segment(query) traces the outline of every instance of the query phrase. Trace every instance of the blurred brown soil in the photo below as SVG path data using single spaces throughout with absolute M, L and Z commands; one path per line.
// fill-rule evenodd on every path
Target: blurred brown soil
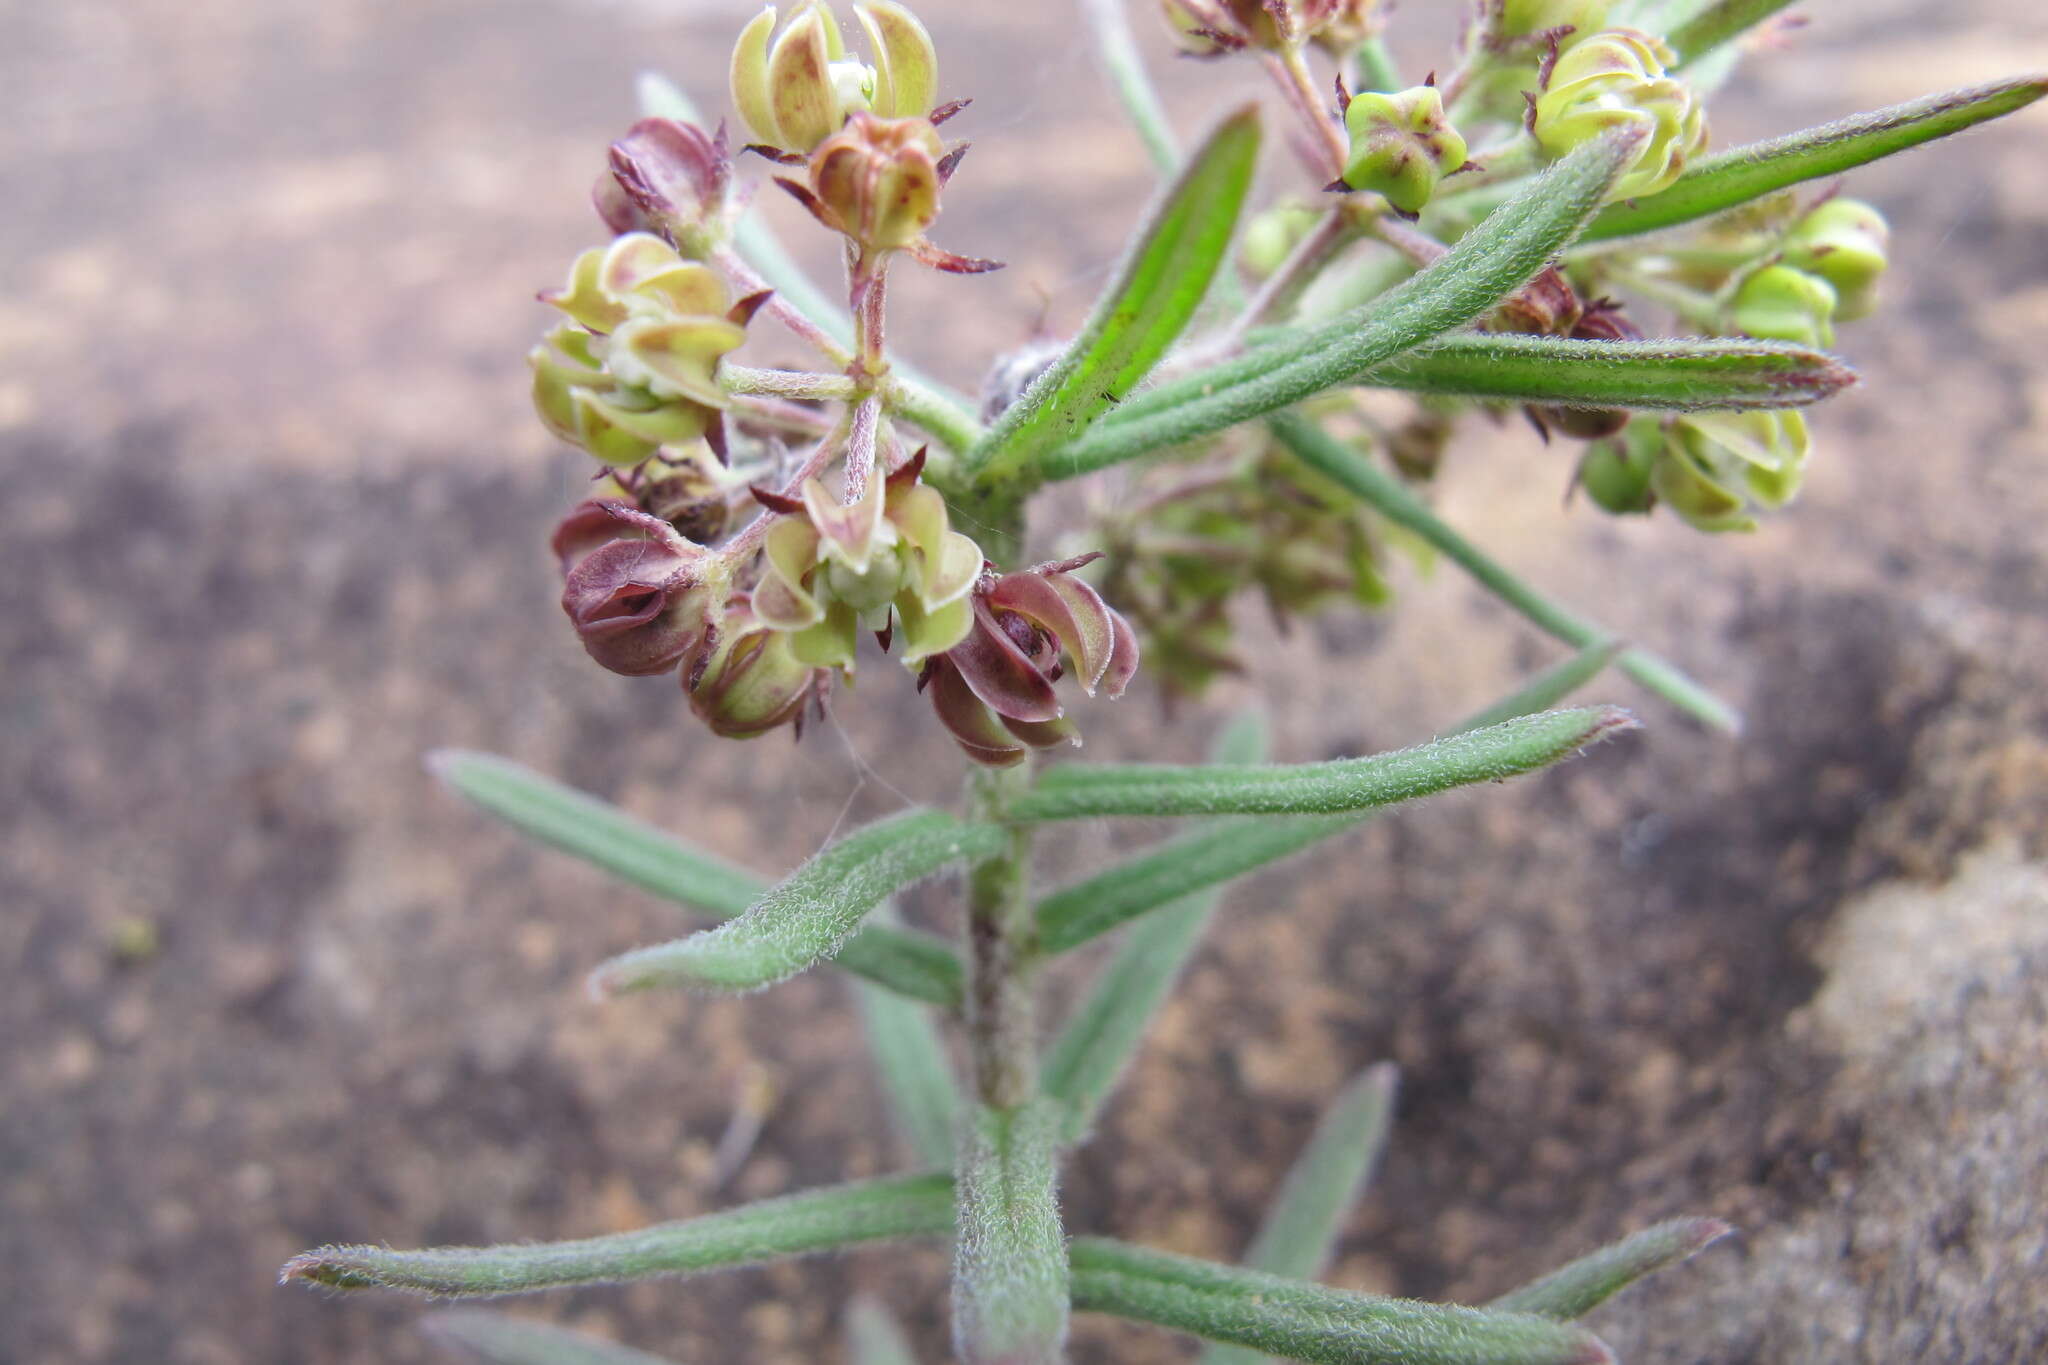
M 840 980 L 821 973 L 747 1001 L 585 1001 L 580 975 L 607 954 L 673 932 L 673 912 L 491 827 L 430 784 L 419 754 L 449 744 L 511 753 L 772 872 L 849 823 L 948 794 L 950 751 L 884 670 L 806 747 L 717 745 L 686 723 L 672 682 L 619 680 L 589 667 L 560 621 L 542 537 L 580 477 L 526 415 L 521 354 L 542 321 L 530 300 L 595 233 L 582 196 L 645 63 L 713 91 L 738 5 L 662 0 L 293 5 L 89 0 L 6 12 L 0 218 L 0 677 L 0 965 L 0 1362 L 429 1361 L 413 1303 L 274 1288 L 283 1257 L 324 1240 L 418 1244 L 587 1235 L 900 1165 Z M 1558 509 L 1568 455 L 1509 431 L 1461 451 L 1443 481 L 1444 512 L 1538 582 L 1687 666 L 1750 715 L 1742 743 L 1702 734 L 1613 679 L 1599 690 L 1643 710 L 1647 731 L 1544 778 L 1425 804 L 1259 878 L 1236 895 L 1104 1126 L 1065 1177 L 1073 1227 L 1232 1257 L 1324 1099 L 1362 1066 L 1391 1057 L 1405 1076 L 1393 1151 L 1344 1238 L 1337 1284 L 1478 1299 L 1604 1240 L 1678 1211 L 1726 1216 L 1746 1235 L 1604 1311 L 1597 1321 L 1632 1362 L 2020 1362 L 2048 1357 L 2048 1007 L 2048 701 L 2048 479 L 2048 195 L 2034 114 L 1856 178 L 1895 220 L 1899 279 L 1882 316 L 1843 338 L 1868 383 L 1821 414 L 1811 491 L 1756 537 L 1733 542 Z M 1065 9 L 929 2 L 975 149 L 950 197 L 941 243 L 1014 263 L 995 278 L 906 282 L 897 305 L 915 357 L 961 385 L 1037 323 L 1074 324 L 1148 181 Z M 1406 582 L 1399 611 L 1275 637 L 1248 621 L 1260 664 L 1249 686 L 1166 725 L 1145 697 L 1084 716 L 1094 753 L 1191 758 L 1231 706 L 1264 695 L 1282 758 L 1314 758 L 1412 742 L 1557 654 L 1450 570 Z M 918 1247 L 669 1284 L 554 1295 L 529 1307 L 695 1364 L 835 1359 L 840 1307 L 854 1286 L 882 1293 L 939 1356 L 944 1252 Z M 2048 62 L 2048 18 L 2018 0 L 1883 4 L 1815 7 L 1798 51 L 1761 64 L 1724 100 L 1723 143 Z M 710 1186 L 711 1149 L 758 1066 L 777 1096 L 755 1152 L 727 1189 Z M 1188 1359 L 1165 1333 L 1084 1321 L 1079 1360 Z M 1189 127 L 1228 74 L 1160 63 Z M 1047 875 L 1100 863 L 1136 834 L 1074 830 Z M 944 887 L 909 908 L 943 927 Z

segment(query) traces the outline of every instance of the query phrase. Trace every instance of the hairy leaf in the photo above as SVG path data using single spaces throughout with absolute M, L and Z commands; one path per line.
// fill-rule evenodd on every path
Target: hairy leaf
M 1614 1357 L 1598 1339 L 1581 1329 L 1530 1314 L 1503 1313 L 1358 1294 L 1090 1237 L 1076 1239 L 1070 1250 L 1074 1307 L 1147 1322 L 1287 1359 L 1347 1365 L 1609 1365 Z
M 1442 339 L 1373 369 L 1361 382 L 1368 386 L 1437 394 L 1582 407 L 1671 410 L 1786 408 L 1814 403 L 1856 382 L 1854 371 L 1831 356 L 1790 344 L 1747 340 L 1579 341 L 1550 337 L 1475 333 Z
M 2030 76 L 1931 96 L 1766 141 L 1725 151 L 1693 163 L 1673 185 L 1656 195 L 1611 205 L 1589 226 L 1581 240 L 1589 243 L 1660 230 L 1719 213 L 1792 185 L 1837 174 L 2022 109 L 2048 93 L 2048 77 Z
M 766 879 L 686 843 L 612 805 L 499 756 L 445 748 L 427 756 L 428 769 L 461 796 L 530 837 L 576 857 L 668 901 L 727 919 L 742 912 L 768 891 Z M 962 971 L 953 949 L 930 935 L 882 925 L 864 926 L 837 954 L 837 965 L 912 998 L 949 1006 L 960 1000 Z
M 634 1231 L 566 1242 L 398 1251 L 376 1246 L 328 1246 L 293 1258 L 284 1265 L 280 1282 L 301 1281 L 337 1289 L 385 1288 L 436 1297 L 484 1297 L 735 1267 L 877 1240 L 948 1233 L 953 1225 L 952 1179 L 945 1174 L 933 1174 L 846 1183 Z
M 1634 718 L 1617 707 L 1559 710 L 1445 738 L 1397 752 L 1311 764 L 1267 766 L 1073 765 L 1053 770 L 1012 805 L 1011 818 L 1024 821 L 1129 815 L 1326 814 L 1364 810 L 1414 799 L 1478 781 L 1494 781 L 1534 771 L 1575 754 L 1586 745 L 1637 726 Z
M 1224 821 L 1166 841 L 1146 853 L 1047 895 L 1036 907 L 1040 949 L 1050 956 L 1066 951 L 1140 916 L 1208 887 L 1219 885 L 1361 824 L 1376 811 L 1329 816 L 1246 817 Z M 1454 728 L 1453 733 L 1498 723 L 1552 707 L 1597 674 L 1615 655 L 1620 646 L 1610 641 L 1581 652 Z
M 1052 448 L 1072 441 L 1132 392 L 1173 345 L 1198 309 L 1228 251 L 1256 163 L 1261 131 L 1255 104 L 1228 116 L 1194 153 L 1142 223 L 1117 275 L 1066 352 L 1000 417 L 968 459 L 969 471 L 983 478 L 1000 478 L 1030 466 Z
M 737 917 L 712 930 L 630 952 L 601 965 L 591 976 L 592 991 L 602 998 L 662 984 L 725 992 L 751 990 L 781 981 L 833 955 L 853 935 L 864 915 L 897 889 L 952 864 L 988 855 L 1000 846 L 1005 834 L 996 826 L 963 823 L 940 811 L 914 810 L 861 829 L 825 849 Z
M 428 1316 L 421 1324 L 431 1336 L 461 1348 L 467 1355 L 487 1365 L 670 1365 L 661 1358 L 622 1346 L 598 1336 L 508 1314 L 480 1309 L 452 1309 Z
M 1536 626 L 1568 644 L 1581 649 L 1605 642 L 1610 634 L 1541 595 L 1445 523 L 1410 492 L 1363 455 L 1295 414 L 1282 414 L 1270 420 L 1272 429 L 1295 454 L 1394 522 L 1416 533 Z M 1629 649 L 1621 655 L 1617 665 L 1637 682 L 1708 725 L 1731 732 L 1740 731 L 1740 715 L 1667 662 L 1640 649 Z
M 1661 1223 L 1570 1263 L 1556 1271 L 1503 1296 L 1488 1306 L 1497 1310 L 1526 1312 L 1561 1320 L 1578 1318 L 1640 1278 L 1686 1259 L 1734 1230 L 1727 1224 L 1711 1218 L 1682 1218 Z
M 1058 1107 L 1042 1099 L 1009 1110 L 979 1109 L 966 1133 L 960 1158 L 953 1297 L 954 1350 L 966 1365 L 1058 1360 L 1068 1319 L 1068 1269 L 1055 1187 L 1057 1172 Z
M 1317 1279 L 1327 1267 L 1343 1223 L 1368 1182 L 1384 1146 L 1391 1120 L 1397 1073 L 1391 1062 L 1371 1066 L 1342 1091 L 1320 1120 L 1306 1147 L 1290 1169 L 1243 1262 L 1250 1269 L 1301 1280 Z M 1204 1365 L 1254 1365 L 1262 1354 L 1241 1346 L 1211 1343 L 1200 1358 Z
M 1130 403 L 1076 443 L 1048 454 L 1041 472 L 1050 479 L 1071 477 L 1224 429 L 1350 381 L 1397 355 L 1478 317 L 1531 278 L 1576 237 L 1635 151 L 1641 130 L 1614 130 L 1574 151 L 1493 212 L 1435 264 L 1384 295 L 1316 327 L 1287 335 L 1213 368 L 1164 384 Z

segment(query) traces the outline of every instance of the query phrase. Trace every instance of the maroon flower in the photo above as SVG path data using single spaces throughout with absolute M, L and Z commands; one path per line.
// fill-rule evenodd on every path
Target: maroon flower
M 587 502 L 572 511 L 557 530 L 553 544 L 566 572 L 562 604 L 591 658 L 612 671 L 637 676 L 667 672 L 705 635 L 715 602 L 702 574 L 711 552 L 682 538 L 667 523 L 622 504 Z M 612 523 L 609 539 L 605 538 L 605 519 Z
M 1122 695 L 1138 664 L 1138 645 L 1130 626 L 1095 590 L 1070 572 L 1098 557 L 1093 554 L 1008 575 L 986 575 L 973 592 L 974 625 L 962 643 L 929 661 L 919 679 L 941 721 L 973 760 L 993 767 L 1020 763 L 1028 749 L 1080 742 L 1078 731 L 1064 714 L 1053 688 L 1069 661 L 1088 696 L 1100 690 L 1113 699 Z
M 642 231 L 653 232 L 677 243 L 722 211 L 731 171 L 722 125 L 714 136 L 695 126 L 667 119 L 643 118 L 610 148 L 608 173 L 600 176 L 592 193 L 597 212 L 615 234 Z

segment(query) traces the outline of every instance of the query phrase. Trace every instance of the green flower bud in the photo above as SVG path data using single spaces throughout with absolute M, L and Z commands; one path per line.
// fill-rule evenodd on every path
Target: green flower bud
M 1703 108 L 1689 87 L 1666 73 L 1676 58 L 1662 39 L 1630 29 L 1608 29 L 1569 46 L 1557 60 L 1534 107 L 1532 132 L 1547 156 L 1559 158 L 1616 126 L 1644 126 L 1649 132 L 1629 169 L 1621 176 L 1609 197 L 1618 200 L 1654 194 L 1676 182 L 1688 159 L 1704 148 L 1706 136 Z
M 1263 278 L 1272 274 L 1307 236 L 1322 216 L 1316 209 L 1297 203 L 1284 203 L 1268 209 L 1253 217 L 1247 225 L 1240 246 L 1240 257 L 1246 269 L 1255 277 Z
M 869 112 L 884 118 L 922 118 L 933 110 L 936 98 L 936 51 L 929 34 L 910 10 L 892 0 L 877 0 L 853 7 L 875 58 L 872 66 L 849 59 L 834 12 L 825 0 L 810 0 L 776 36 L 776 9 L 770 5 L 742 31 L 731 60 L 730 80 L 733 103 L 759 143 L 794 156 L 808 155 L 857 112 Z
M 1877 209 L 1859 201 L 1837 198 L 1821 204 L 1801 219 L 1786 239 L 1784 258 L 1786 263 L 1826 281 L 1836 292 L 1835 320 L 1853 321 L 1869 314 L 1876 304 L 1876 287 L 1888 264 L 1889 227 Z
M 1445 116 L 1440 94 L 1434 86 L 1427 85 L 1392 94 L 1365 92 L 1352 97 L 1344 115 L 1351 147 L 1343 176 L 1344 183 L 1356 190 L 1377 191 L 1402 213 L 1416 214 L 1428 203 L 1441 179 L 1466 164 L 1467 145 Z
M 1502 0 L 1494 31 L 1505 37 L 1521 37 L 1565 27 L 1573 28 L 1574 32 L 1566 41 L 1591 35 L 1605 26 L 1608 13 L 1613 7 L 1613 0 Z
M 1590 443 L 1577 470 L 1577 481 L 1595 504 L 1615 515 L 1649 513 L 1655 501 L 1651 491 L 1651 473 L 1666 439 L 1660 419 L 1653 417 L 1637 417 L 1619 435 Z
M 1832 346 L 1834 339 L 1831 323 L 1838 303 L 1835 290 L 1825 279 L 1788 265 L 1773 265 L 1750 275 L 1737 290 L 1731 315 L 1736 328 L 1753 337 L 1795 342 L 1810 346 Z

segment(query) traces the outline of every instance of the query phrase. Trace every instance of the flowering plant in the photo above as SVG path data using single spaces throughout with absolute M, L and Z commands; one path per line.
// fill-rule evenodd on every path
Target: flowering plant
M 565 614 L 593 661 L 623 675 L 674 675 L 696 721 L 735 740 L 806 728 L 865 664 L 922 693 L 968 769 L 962 811 L 914 809 L 845 836 L 775 885 L 535 774 L 482 754 L 440 754 L 435 770 L 460 793 L 535 837 L 727 922 L 599 965 L 592 990 L 749 992 L 826 965 L 860 977 L 879 1058 L 923 1168 L 623 1234 L 554 1245 L 422 1250 L 326 1246 L 289 1262 L 288 1280 L 477 1296 L 713 1269 L 898 1236 L 952 1238 L 952 1344 L 964 1362 L 1038 1365 L 1063 1359 L 1070 1311 L 1102 1312 L 1207 1338 L 1211 1358 L 1514 1365 L 1612 1359 L 1577 1318 L 1634 1279 L 1696 1251 L 1727 1229 L 1710 1218 L 1663 1223 L 1478 1308 L 1355 1295 L 1313 1283 L 1389 1124 L 1394 1075 L 1376 1066 L 1336 1100 L 1244 1268 L 1064 1233 L 1056 1177 L 1062 1152 L 1084 1138 L 1229 880 L 1350 829 L 1390 804 L 1542 769 L 1637 724 L 1614 706 L 1548 709 L 1613 666 L 1693 720 L 1734 731 L 1734 712 L 1673 666 L 1551 601 L 1433 513 L 1426 494 L 1459 426 L 1520 412 L 1563 451 L 1558 480 L 1596 515 L 1669 514 L 1706 533 L 1742 532 L 1795 499 L 1810 452 L 1806 408 L 1855 380 L 1823 346 L 1876 307 L 1889 244 L 1881 213 L 1838 192 L 1842 172 L 2023 107 L 2048 90 L 2040 77 L 1956 91 L 1741 148 L 1712 150 L 1706 103 L 1744 53 L 1782 35 L 1785 0 L 1479 0 L 1442 80 L 1397 75 L 1376 0 L 1159 0 L 1172 42 L 1191 58 L 1257 62 L 1274 80 L 1306 191 L 1251 211 L 1265 113 L 1229 111 L 1186 151 L 1148 87 L 1116 0 L 1086 0 L 1090 26 L 1165 183 L 1083 328 L 1065 343 L 998 360 L 979 404 L 922 379 L 890 353 L 890 272 L 919 265 L 966 276 L 997 268 L 930 239 L 962 159 L 931 33 L 896 0 L 854 5 L 864 62 L 826 0 L 807 0 L 785 19 L 768 8 L 738 36 L 730 80 L 745 147 L 654 81 L 646 117 L 614 143 L 593 197 L 610 240 L 586 250 L 545 300 L 559 317 L 531 355 L 533 403 L 548 429 L 589 456 L 592 484 L 554 532 Z M 1234 649 L 1233 612 L 1254 592 L 1280 617 L 1386 607 L 1392 548 L 1448 558 L 1571 651 L 1561 663 L 1441 738 L 1398 752 L 1300 765 L 1266 765 L 1255 725 L 1226 728 L 1204 766 L 1076 763 L 1078 700 L 1093 726 L 1142 674 L 1172 700 L 1249 667 Z M 1028 876 L 1038 834 L 1061 820 L 1197 816 L 1199 828 L 1040 895 Z M 747 211 L 755 164 L 842 245 L 844 304 L 807 283 Z M 488 1360 L 647 1360 L 614 1347 L 483 1316 L 446 1326 Z M 1041 1040 L 1033 982 L 1047 960 L 1119 929 L 1124 943 L 1049 1044 Z M 887 919 L 889 897 L 919 878 L 964 869 L 961 947 Z M 1029 518 L 1042 490 L 1120 466 L 1124 493 L 1053 535 Z M 762 326 L 782 327 L 817 353 L 813 370 L 752 368 L 737 359 Z M 861 1361 L 906 1358 L 867 1318 Z M 957 1078 L 936 1030 L 957 1024 L 966 1062 Z

